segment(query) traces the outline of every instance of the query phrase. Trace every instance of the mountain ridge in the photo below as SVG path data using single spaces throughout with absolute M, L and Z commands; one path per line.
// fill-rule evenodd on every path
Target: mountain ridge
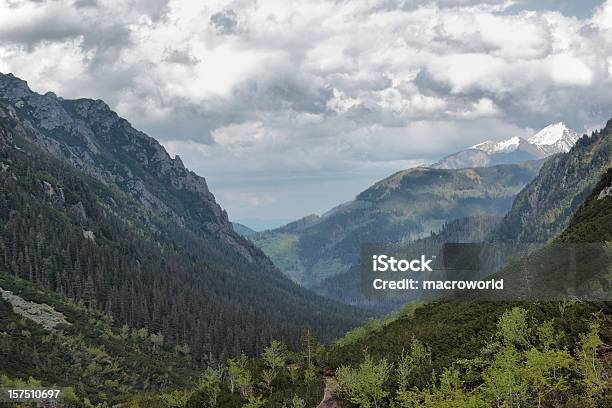
M 26 83 L 9 74 L 0 77 L 0 132 L 3 136 L 2 150 L 3 194 L 0 234 L 0 268 L 13 275 L 32 280 L 67 297 L 85 299 L 91 306 L 107 311 L 119 321 L 160 330 L 169 341 L 189 344 L 199 360 L 216 356 L 259 352 L 272 336 L 282 337 L 291 345 L 297 344 L 305 325 L 321 331 L 321 336 L 329 340 L 367 315 L 361 311 L 328 301 L 299 287 L 284 276 L 258 248 L 234 231 L 224 210 L 217 204 L 204 179 L 185 169 L 179 158 L 171 158 L 156 140 L 134 129 L 101 101 L 60 99 L 53 94 L 40 95 L 29 90 Z M 38 234 L 46 245 L 35 245 Z M 18 200 L 29 196 L 29 205 Z
M 207 186 L 205 179 L 186 169 L 178 156 L 173 159 L 156 140 L 133 128 L 128 121 L 120 117 L 101 100 L 80 99 L 70 100 L 59 98 L 51 92 L 42 95 L 30 90 L 26 81 L 20 79 L 11 74 L 0 74 L 0 95 L 14 107 L 17 114 L 27 120 L 26 125 L 34 134 L 36 143 L 57 156 L 62 156 L 79 169 L 107 184 L 132 184 L 131 191 L 139 193 L 140 202 L 148 208 L 157 207 L 162 213 L 181 225 L 185 223 L 172 207 L 151 193 L 126 166 L 118 171 L 104 168 L 104 163 L 95 163 L 96 156 L 103 156 L 105 149 L 111 148 L 114 153 L 133 153 L 137 162 L 160 177 L 176 176 L 171 181 L 177 188 L 182 187 L 198 194 L 213 216 L 215 223 L 222 226 L 224 233 L 231 227 L 226 213 L 215 201 Z M 140 147 L 142 151 L 136 151 L 135 147 Z M 92 165 L 97 164 L 101 169 Z
M 454 219 L 479 215 L 502 215 L 511 207 L 514 196 L 535 176 L 542 163 L 538 161 L 529 161 L 525 163 L 463 169 L 437 169 L 422 167 L 400 171 L 374 184 L 357 195 L 354 200 L 335 207 L 319 217 L 313 216 L 277 229 L 261 233 L 251 238 L 283 271 L 295 281 L 307 287 L 317 287 L 327 278 L 345 272 L 357 261 L 360 244 L 365 243 L 412 241 L 439 230 L 444 224 Z
M 562 121 L 549 125 L 527 138 L 516 136 L 500 141 L 487 140 L 455 153 L 448 155 L 429 167 L 446 169 L 514 163 L 526 160 L 541 159 L 555 154 L 569 151 L 579 137 L 576 131 L 567 127 Z
M 561 232 L 569 223 L 573 214 L 596 186 L 600 178 L 612 164 L 612 121 L 609 121 L 604 128 L 589 135 L 585 135 L 579 139 L 569 152 L 551 156 L 543 165 L 539 173 L 517 196 L 510 210 L 498 228 L 489 239 L 495 241 L 508 241 L 524 243 L 545 243 Z

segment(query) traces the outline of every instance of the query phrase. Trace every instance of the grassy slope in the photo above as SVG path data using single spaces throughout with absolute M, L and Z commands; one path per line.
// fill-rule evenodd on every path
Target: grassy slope
M 300 261 L 297 251 L 297 247 L 299 236 L 295 234 L 286 233 L 282 233 L 273 236 L 265 235 L 251 237 L 257 244 L 262 251 L 270 258 L 274 260 L 275 265 L 296 283 L 303 284 L 302 280 L 304 273 L 304 268 Z

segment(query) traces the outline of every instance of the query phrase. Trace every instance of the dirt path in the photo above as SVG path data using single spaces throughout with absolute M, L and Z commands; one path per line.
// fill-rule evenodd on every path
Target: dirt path
M 324 372 L 325 386 L 323 398 L 321 402 L 317 408 L 340 408 L 340 404 L 333 396 L 338 386 L 335 376 L 333 371 L 329 370 Z

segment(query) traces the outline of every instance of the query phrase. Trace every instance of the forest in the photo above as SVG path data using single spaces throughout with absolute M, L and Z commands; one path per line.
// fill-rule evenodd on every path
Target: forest
M 204 364 L 211 356 L 223 358 L 238 354 L 260 352 L 273 336 L 282 338 L 292 346 L 298 345 L 302 327 L 309 326 L 317 329 L 329 340 L 355 325 L 369 314 L 310 294 L 292 283 L 270 264 L 258 264 L 259 260 L 242 256 L 232 248 L 222 246 L 212 238 L 166 221 L 151 212 L 150 218 L 156 222 L 153 227 L 142 223 L 134 207 L 140 209 L 139 203 L 119 189 L 102 183 L 43 151 L 20 133 L 5 118 L 5 125 L 0 124 L 0 160 L 3 165 L 0 183 L 0 266 L 4 273 L 34 282 L 64 297 L 112 316 L 118 323 L 160 334 L 167 343 L 189 348 L 194 359 Z

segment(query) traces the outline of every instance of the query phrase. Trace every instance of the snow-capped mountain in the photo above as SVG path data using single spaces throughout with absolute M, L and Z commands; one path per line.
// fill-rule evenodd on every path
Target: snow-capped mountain
M 561 121 L 547 126 L 527 139 L 517 136 L 501 141 L 488 140 L 472 146 L 465 150 L 447 156 L 431 166 L 435 168 L 451 169 L 471 167 L 480 167 L 501 164 L 517 163 L 522 161 L 540 159 L 555 154 L 569 151 L 579 137 L 577 132 L 569 128 Z
M 536 145 L 539 147 L 548 155 L 569 151 L 571 148 L 580 137 L 577 132 L 569 128 L 562 122 L 549 125 L 540 131 L 527 139 L 529 143 Z
M 512 138 L 498 142 L 488 140 L 470 147 L 470 149 L 475 149 L 484 151 L 491 154 L 503 152 L 510 152 L 516 150 L 524 139 L 517 137 L 512 137 Z

